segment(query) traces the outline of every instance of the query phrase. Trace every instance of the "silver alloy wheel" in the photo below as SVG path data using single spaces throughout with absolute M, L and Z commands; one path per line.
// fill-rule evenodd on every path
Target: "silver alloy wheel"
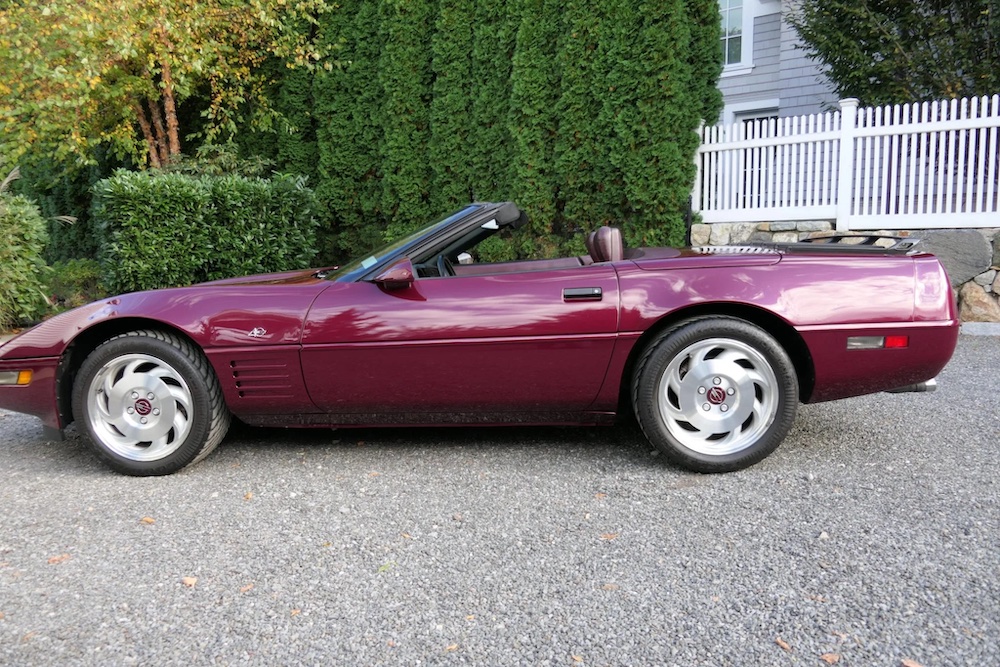
M 771 365 L 759 350 L 741 341 L 729 338 L 710 338 L 693 343 L 671 359 L 660 379 L 657 392 L 659 413 L 672 437 L 685 447 L 703 455 L 720 456 L 735 453 L 750 447 L 763 436 L 775 419 L 779 402 L 779 384 Z
M 183 444 L 192 426 L 192 396 L 189 387 L 179 372 L 161 359 L 147 354 L 133 353 L 119 356 L 109 360 L 94 376 L 87 390 L 87 414 L 92 431 L 106 447 L 118 455 L 134 461 L 156 461 L 170 455 Z

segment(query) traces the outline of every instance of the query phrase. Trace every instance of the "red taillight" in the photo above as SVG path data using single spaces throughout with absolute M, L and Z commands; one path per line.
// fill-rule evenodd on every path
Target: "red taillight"
M 891 335 L 887 336 L 852 336 L 847 339 L 847 350 L 894 349 L 903 349 L 908 348 L 908 336 L 904 335 Z
M 885 337 L 885 342 L 884 346 L 886 349 L 893 348 L 899 349 L 900 348 L 908 348 L 908 336 L 902 335 L 891 335 Z

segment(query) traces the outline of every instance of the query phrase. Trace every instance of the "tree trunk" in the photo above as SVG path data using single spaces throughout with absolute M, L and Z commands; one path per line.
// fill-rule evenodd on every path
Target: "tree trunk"
M 158 150 L 161 164 L 165 165 L 169 161 L 170 155 L 168 151 L 166 136 L 166 131 L 157 100 L 150 100 L 149 105 L 153 122 Z
M 157 143 L 154 137 L 150 122 L 141 103 L 134 103 L 133 108 L 142 132 L 146 142 L 149 155 L 150 166 L 154 168 L 160 168 L 162 165 L 158 153 Z
M 170 157 L 181 155 L 179 136 L 179 124 L 177 118 L 173 84 L 169 59 L 163 57 L 161 74 L 163 89 L 162 93 L 167 125 L 167 137 Z

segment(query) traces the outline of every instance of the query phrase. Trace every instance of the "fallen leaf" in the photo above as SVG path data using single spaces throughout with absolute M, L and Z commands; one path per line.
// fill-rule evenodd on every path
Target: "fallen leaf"
M 471 621 L 475 620 L 475 615 L 468 615 L 465 617 L 467 621 Z
M 830 634 L 839 638 L 841 642 L 843 642 L 847 640 L 849 635 L 845 633 L 834 631 L 830 633 Z
M 250 501 L 253 497 L 253 493 L 251 492 L 247 492 L 244 496 L 244 500 Z
M 840 659 L 840 655 L 835 653 L 825 653 L 820 656 L 820 659 L 830 665 L 838 663 Z
M 396 642 L 395 641 L 390 639 L 390 640 L 387 641 L 387 645 L 390 647 L 394 647 L 396 646 Z
M 299 615 L 301 612 L 301 610 L 297 608 L 291 610 L 291 616 L 294 616 L 292 617 Z
M 821 595 L 808 595 L 807 598 L 813 601 L 824 603 L 828 600 Z
M 66 561 L 71 558 L 70 554 L 66 553 L 60 555 L 51 557 L 47 560 L 48 564 L 58 564 Z
M 332 546 L 332 542 L 327 541 L 320 546 L 328 548 Z
M 579 663 L 583 662 L 583 657 L 578 655 L 571 655 L 572 660 L 577 663 Z
M 380 566 L 376 572 L 380 574 L 386 572 L 398 564 L 394 561 L 390 561 Z
M 405 539 L 412 539 L 412 536 L 409 534 L 405 532 L 400 535 Z
M 451 644 L 446 647 L 446 651 L 451 652 L 455 651 L 457 650 L 459 646 L 457 643 L 452 643 L 454 644 Z
M 22 636 L 21 641 L 24 642 L 28 642 L 38 634 L 37 631 L 31 631 Z
M 612 583 L 605 583 L 601 588 L 606 591 L 612 591 L 620 589 L 619 585 Z
M 144 524 L 149 525 L 155 524 L 155 520 L 151 517 L 147 516 L 140 519 L 140 522 Z
M 790 645 L 782 639 L 776 636 L 775 643 L 784 650 L 789 652 L 793 650 Z
M 616 539 L 619 535 L 619 533 L 606 533 L 601 535 L 601 539 L 603 540 L 610 541 Z
M 595 498 L 599 500 L 602 500 L 606 498 L 608 494 L 599 492 L 595 494 Z
M 369 477 L 375 477 L 380 476 L 380 473 L 375 471 L 373 471 L 369 473 Z
M 901 663 L 902 667 L 923 667 L 921 664 L 909 659 L 903 659 Z
M 243 586 L 239 589 L 240 593 L 246 593 L 253 589 L 255 585 L 252 583 L 250 583 Z
M 356 445 L 360 447 L 365 445 L 365 441 L 364 440 L 360 440 L 358 441 L 357 441 Z
M 5 614 L 2 612 L 0 612 L 0 620 L 3 620 L 5 618 Z
M 181 579 L 181 583 L 185 586 L 190 588 L 195 586 L 197 581 L 197 577 L 186 576 Z

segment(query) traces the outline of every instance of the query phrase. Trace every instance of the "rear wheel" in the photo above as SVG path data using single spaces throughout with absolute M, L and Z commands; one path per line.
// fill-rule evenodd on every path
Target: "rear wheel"
M 633 382 L 633 403 L 640 426 L 651 443 L 677 464 L 697 472 L 724 472 L 745 468 L 765 458 L 782 442 L 794 420 L 798 402 L 798 384 L 794 366 L 784 349 L 765 331 L 745 321 L 728 317 L 713 317 L 692 320 L 664 333 L 647 348 L 639 360 Z
M 73 408 L 76 419 L 89 436 L 92 449 L 115 470 L 128 475 L 143 476 L 170 474 L 207 456 L 221 441 L 229 427 L 231 416 L 224 403 L 219 383 L 203 354 L 189 342 L 175 335 L 157 331 L 143 330 L 122 334 L 103 343 L 86 358 L 74 383 Z

